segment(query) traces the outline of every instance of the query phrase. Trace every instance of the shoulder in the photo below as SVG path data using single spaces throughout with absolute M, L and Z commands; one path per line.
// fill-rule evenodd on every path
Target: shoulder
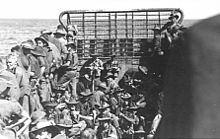
M 16 101 L 14 101 L 4 100 L 0 99 L 0 103 L 1 107 L 4 107 L 8 109 L 19 110 L 19 112 L 22 108 L 20 104 Z
M 23 69 L 19 66 L 17 66 L 16 69 L 16 73 L 19 74 L 23 74 Z
M 9 81 L 10 81 L 14 82 L 12 83 L 17 82 L 16 77 L 14 74 L 9 71 L 5 70 L 1 72 L 0 75 L 3 75 L 3 78 Z

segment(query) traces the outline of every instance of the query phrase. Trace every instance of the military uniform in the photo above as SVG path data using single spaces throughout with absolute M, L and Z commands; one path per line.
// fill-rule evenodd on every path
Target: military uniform
M 73 49 L 77 49 L 72 47 L 76 47 L 75 44 L 70 42 L 65 46 L 70 47 L 70 49 L 67 55 L 67 57 L 63 62 L 63 66 L 66 66 L 62 69 L 64 70 L 65 70 L 65 71 L 64 75 L 62 75 L 58 82 L 58 85 L 61 85 L 69 81 L 70 81 L 71 89 L 72 89 L 71 91 L 71 95 L 75 98 L 77 98 L 78 97 L 76 91 L 76 85 L 77 81 L 76 78 L 78 74 L 77 75 L 78 63 L 78 57 L 77 52 Z M 66 65 L 67 64 L 69 65 Z
M 2 78 L 6 80 L 11 82 L 12 84 L 9 90 L 8 91 L 8 95 L 12 98 L 13 98 L 18 101 L 20 99 L 21 95 L 20 89 L 15 75 L 12 73 L 8 71 L 4 70 L 0 71 L 0 78 Z

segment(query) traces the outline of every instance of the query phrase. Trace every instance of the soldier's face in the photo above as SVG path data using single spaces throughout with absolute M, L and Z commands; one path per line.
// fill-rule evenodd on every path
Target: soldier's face
M 171 20 L 172 22 L 176 22 L 177 20 L 174 16 Z
M 110 78 L 110 77 L 106 79 L 108 84 L 112 82 L 113 80 L 113 78 Z
M 72 36 L 68 36 L 67 39 L 68 42 L 74 41 L 74 38 Z
M 36 43 L 37 43 L 37 46 L 39 46 L 43 47 L 44 45 L 42 41 L 38 40 Z
M 13 58 L 9 58 L 7 61 L 7 67 L 8 69 L 12 69 L 16 67 L 17 65 L 17 60 Z
M 107 129 L 109 128 L 109 123 L 107 122 L 104 123 L 104 128 Z

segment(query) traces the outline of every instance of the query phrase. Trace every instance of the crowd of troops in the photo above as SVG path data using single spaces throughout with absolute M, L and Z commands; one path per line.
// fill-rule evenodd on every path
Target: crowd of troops
M 11 52 L 6 58 L 6 63 L 0 58 L 0 62 L 0 132 L 1 138 L 29 138 L 34 139 L 69 138 L 96 139 L 145 138 L 153 138 L 162 117 L 163 83 L 161 76 L 148 69 L 147 67 L 140 65 L 136 68 L 131 68 L 125 71 L 116 59 L 114 54 L 109 60 L 102 61 L 97 54 L 91 54 L 89 59 L 80 67 L 77 52 L 77 42 L 76 38 L 78 31 L 76 26 L 72 25 L 68 25 L 66 29 L 59 25 L 54 33 L 46 30 L 42 30 L 39 37 L 22 42 L 21 44 L 11 48 Z

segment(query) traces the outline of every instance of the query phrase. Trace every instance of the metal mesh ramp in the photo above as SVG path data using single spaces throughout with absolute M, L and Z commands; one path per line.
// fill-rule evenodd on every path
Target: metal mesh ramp
M 98 53 L 101 58 L 105 58 L 111 56 L 109 55 L 115 54 L 119 60 L 126 62 L 131 62 L 131 64 L 138 64 L 138 59 L 142 54 L 141 47 L 143 47 L 145 42 L 150 41 L 153 37 L 153 33 L 152 29 L 156 26 L 162 27 L 167 21 L 171 13 L 177 13 L 180 17 L 179 23 L 183 21 L 183 12 L 179 9 L 141 9 L 143 10 L 119 11 L 65 11 L 60 14 L 59 20 L 62 25 L 66 28 L 67 24 L 77 25 L 79 30 L 78 39 L 78 44 L 77 49 L 80 59 L 87 59 L 91 53 Z

